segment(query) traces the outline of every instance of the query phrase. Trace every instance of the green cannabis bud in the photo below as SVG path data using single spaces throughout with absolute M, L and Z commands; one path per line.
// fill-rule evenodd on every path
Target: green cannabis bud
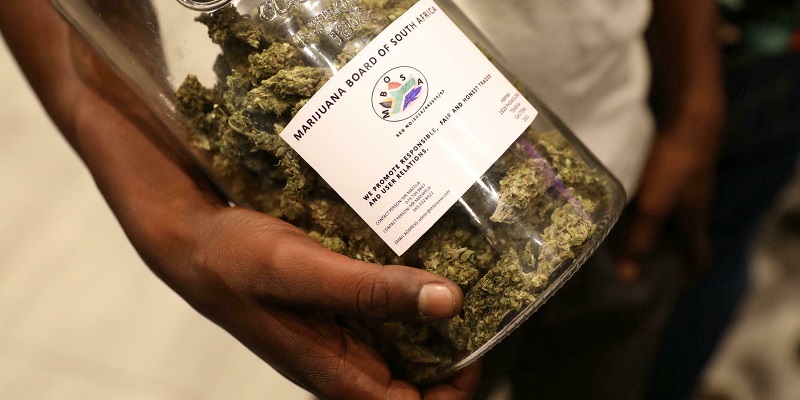
M 548 168 L 547 162 L 541 158 L 524 160 L 520 164 L 512 166 L 500 182 L 500 194 L 497 207 L 491 218 L 492 222 L 513 223 L 525 218 L 537 199 L 541 199 L 552 184 L 552 180 L 548 178 L 546 172 Z
M 228 196 L 237 203 L 267 213 L 300 227 L 324 247 L 353 258 L 380 264 L 401 264 L 422 268 L 454 281 L 465 293 L 463 310 L 451 320 L 437 323 L 399 322 L 372 324 L 364 337 L 384 356 L 396 375 L 417 383 L 433 380 L 458 360 L 489 344 L 508 321 L 532 305 L 559 273 L 569 266 L 587 247 L 600 222 L 593 217 L 597 205 L 608 204 L 608 177 L 586 164 L 571 143 L 558 131 L 528 129 L 471 189 L 403 257 L 398 257 L 372 230 L 279 135 L 291 119 L 332 76 L 332 68 L 324 68 L 306 57 L 306 42 L 316 38 L 333 66 L 342 66 L 398 16 L 414 4 L 414 0 L 342 0 L 332 12 L 307 20 L 294 36 L 269 22 L 239 14 L 233 5 L 196 19 L 208 27 L 210 39 L 222 50 L 213 67 L 218 79 L 214 87 L 204 87 L 195 76 L 189 75 L 175 93 L 175 106 L 187 122 L 186 142 L 207 153 L 216 177 L 224 181 Z M 322 41 L 319 27 L 339 11 L 359 22 L 344 42 Z M 495 189 L 493 197 L 486 194 L 487 185 Z M 289 17 L 303 18 L 289 8 Z M 476 219 L 476 212 L 486 216 Z

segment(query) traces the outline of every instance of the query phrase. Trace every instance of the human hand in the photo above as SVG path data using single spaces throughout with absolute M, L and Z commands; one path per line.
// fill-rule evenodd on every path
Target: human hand
M 676 124 L 659 133 L 641 178 L 641 186 L 635 202 L 635 213 L 628 230 L 617 267 L 618 280 L 629 283 L 636 281 L 641 275 L 643 261 L 652 251 L 666 220 L 673 217 L 687 247 L 691 265 L 690 275 L 697 275 L 708 266 L 710 259 L 709 207 L 712 194 L 716 152 L 713 146 L 702 146 L 686 138 L 698 129 L 717 129 L 704 124 L 697 125 L 688 121 Z
M 201 313 L 225 329 L 287 378 L 324 399 L 468 399 L 477 381 L 480 367 L 471 367 L 443 384 L 425 389 L 394 379 L 382 358 L 365 343 L 352 335 L 336 321 L 342 315 L 371 320 L 414 320 L 422 316 L 440 318 L 452 316 L 460 308 L 461 296 L 457 286 L 441 277 L 418 269 L 399 266 L 378 266 L 339 255 L 323 248 L 297 228 L 274 218 L 250 210 L 211 205 L 179 213 L 174 226 L 186 225 L 177 236 L 171 228 L 135 240 L 137 247 L 154 270 L 176 291 Z
M 457 285 L 440 276 L 418 269 L 401 266 L 381 266 L 351 259 L 324 248 L 299 229 L 278 219 L 247 209 L 229 206 L 193 176 L 189 166 L 170 160 L 171 154 L 155 141 L 139 134 L 126 119 L 135 114 L 130 109 L 123 115 L 117 105 L 105 104 L 99 112 L 105 119 L 91 123 L 103 132 L 106 123 L 115 129 L 113 145 L 123 147 L 125 155 L 114 159 L 117 168 L 98 173 L 99 184 L 134 246 L 153 271 L 194 308 L 230 333 L 252 351 L 293 382 L 324 399 L 428 399 L 453 400 L 469 398 L 477 383 L 479 366 L 470 367 L 445 383 L 429 388 L 418 388 L 395 378 L 380 355 L 340 324 L 337 318 L 343 316 L 373 321 L 430 319 L 452 317 L 460 309 L 463 298 Z M 90 152 L 86 159 L 93 160 L 99 152 Z M 91 161 L 104 165 L 109 160 Z
M 442 277 L 419 269 L 400 266 L 381 266 L 351 259 L 324 248 L 299 229 L 278 219 L 245 208 L 231 207 L 193 176 L 191 168 L 178 161 L 158 142 L 140 133 L 129 118 L 137 111 L 123 112 L 114 104 L 101 101 L 89 115 L 104 115 L 103 120 L 91 122 L 87 136 L 94 138 L 106 136 L 99 148 L 85 151 L 88 164 L 100 166 L 113 162 L 115 169 L 93 168 L 98 184 L 134 246 L 151 269 L 194 308 L 230 333 L 252 351 L 293 382 L 324 399 L 430 399 L 453 400 L 469 398 L 479 377 L 479 366 L 468 368 L 445 383 L 429 388 L 418 388 L 395 378 L 379 354 L 339 324 L 337 317 L 345 316 L 374 321 L 448 318 L 459 311 L 463 298 L 458 286 Z M 107 151 L 118 154 L 100 156 Z
M 689 2 L 677 0 L 654 0 L 653 5 L 653 16 L 649 34 L 650 51 L 654 58 L 654 93 L 661 112 L 657 116 L 661 127 L 641 178 L 641 186 L 635 204 L 635 214 L 627 235 L 617 267 L 619 281 L 630 282 L 637 280 L 641 273 L 642 261 L 651 253 L 667 218 L 672 217 L 676 223 L 689 254 L 690 260 L 689 280 L 695 279 L 710 262 L 711 252 L 710 246 L 709 213 L 719 135 L 724 119 L 724 98 L 719 50 L 717 40 L 718 15 L 716 2 L 712 0 Z

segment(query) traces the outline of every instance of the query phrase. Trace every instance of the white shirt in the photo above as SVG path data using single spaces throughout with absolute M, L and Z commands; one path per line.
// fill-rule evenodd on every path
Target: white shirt
M 554 113 L 560 117 L 623 184 L 630 199 L 635 192 L 654 134 L 654 123 L 647 104 L 647 96 L 650 84 L 650 67 L 643 36 L 651 14 L 650 0 L 453 0 L 479 28 L 502 54 L 512 72 L 536 94 Z

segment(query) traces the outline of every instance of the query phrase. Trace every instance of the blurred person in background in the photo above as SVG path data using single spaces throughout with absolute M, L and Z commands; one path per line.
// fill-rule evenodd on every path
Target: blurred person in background
M 728 110 L 716 175 L 716 186 L 711 211 L 713 262 L 711 268 L 681 297 L 666 332 L 663 348 L 657 362 L 648 396 L 652 399 L 685 399 L 692 393 L 704 368 L 735 314 L 748 286 L 748 258 L 759 219 L 794 173 L 800 146 L 800 2 L 793 0 L 719 0 L 723 21 L 719 35 L 724 54 L 724 73 Z
M 500 382 L 507 382 L 514 399 L 644 399 L 664 328 L 677 299 L 689 280 L 708 269 L 711 253 L 709 210 L 724 105 L 717 35 L 718 10 L 714 0 L 689 1 L 681 0 L 553 0 L 490 2 L 472 0 L 456 1 L 506 58 L 513 73 L 531 87 L 624 184 L 631 201 L 607 240 L 565 286 L 524 324 L 484 358 L 483 381 L 477 398 L 488 398 Z M 649 106 L 651 86 L 660 105 L 655 116 Z M 649 32 L 652 49 L 652 78 L 650 57 L 645 36 Z

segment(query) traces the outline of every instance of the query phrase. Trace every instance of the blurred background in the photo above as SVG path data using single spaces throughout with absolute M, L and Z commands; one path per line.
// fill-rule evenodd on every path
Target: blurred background
M 226 333 L 196 313 L 147 269 L 130 245 L 87 172 L 44 113 L 3 43 L 0 60 L 0 130 L 4 139 L 0 148 L 0 301 L 0 399 L 275 399 L 288 400 L 311 399 L 310 395 L 276 373 Z M 707 368 L 693 397 L 706 400 L 800 399 L 800 174 L 796 168 L 783 168 L 790 179 L 782 184 L 777 196 L 769 200 L 765 214 L 759 218 L 754 239 L 746 247 L 751 284 L 747 296 L 735 314 L 735 319 Z M 760 144 L 747 137 L 734 137 L 726 145 L 727 160 L 739 175 L 731 174 L 738 183 L 740 175 L 756 181 L 747 190 L 758 192 L 760 182 L 771 184 L 775 176 L 760 174 L 758 167 L 788 148 L 758 148 L 757 157 L 752 152 Z M 751 31 L 734 18 L 722 33 L 732 43 L 746 36 L 757 42 L 749 43 L 768 52 L 781 48 L 771 25 Z M 742 110 L 751 110 L 756 94 L 772 98 L 773 90 L 792 89 L 782 80 L 760 93 L 741 89 Z M 774 76 L 771 69 L 752 71 L 749 59 L 730 59 L 732 65 L 750 75 Z M 739 1 L 725 1 L 734 11 Z M 741 81 L 735 74 L 728 79 Z

